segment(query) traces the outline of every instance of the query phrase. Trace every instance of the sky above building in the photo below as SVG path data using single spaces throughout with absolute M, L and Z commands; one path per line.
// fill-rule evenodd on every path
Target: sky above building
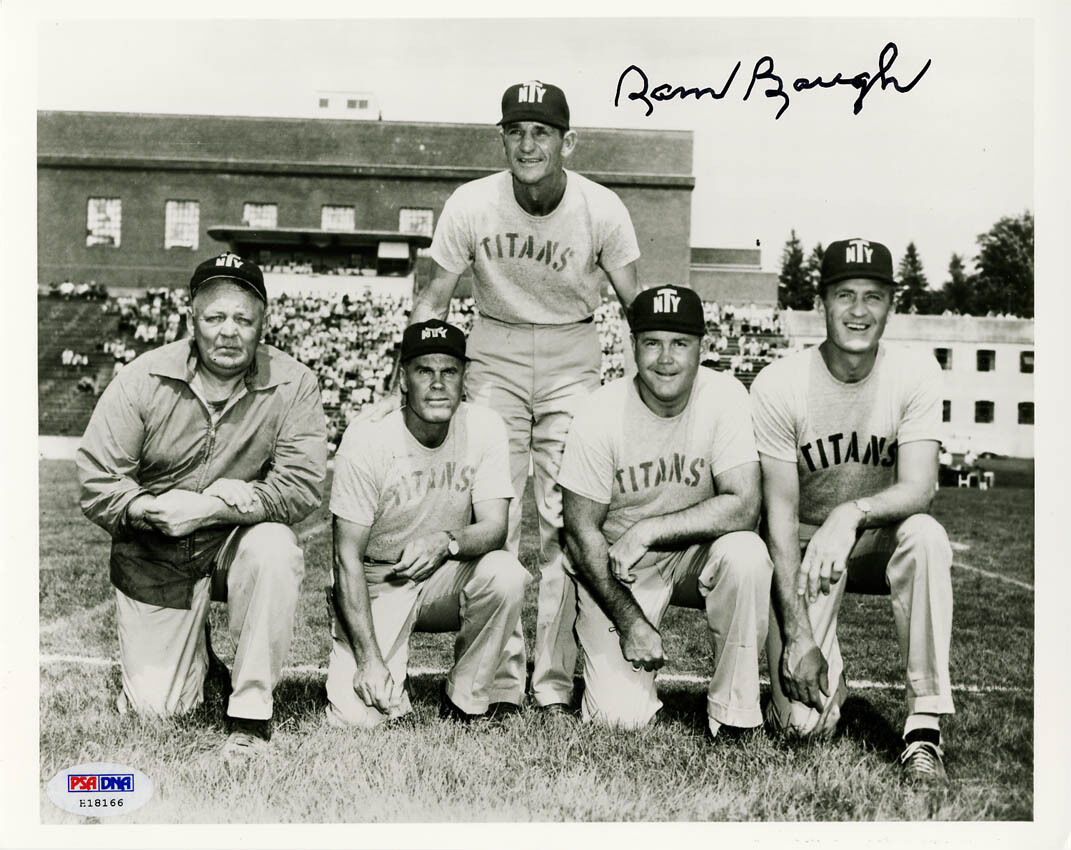
M 559 84 L 567 93 L 575 126 L 692 130 L 695 138 L 691 243 L 697 247 L 753 247 L 760 242 L 764 269 L 777 270 L 785 241 L 794 228 L 807 248 L 856 235 L 888 243 L 896 260 L 914 240 L 932 285 L 944 282 L 951 253 L 974 257 L 977 237 L 1001 217 L 1033 208 L 1034 67 L 1032 22 L 1021 18 L 808 18 L 287 20 L 44 20 L 38 32 L 38 109 L 284 116 L 313 115 L 317 90 L 373 91 L 385 120 L 486 123 L 492 134 L 502 92 L 510 83 L 533 79 Z M 878 83 L 863 95 L 851 84 L 805 88 L 802 82 L 879 76 L 881 67 L 898 85 Z M 700 97 L 671 95 L 676 86 L 712 90 Z

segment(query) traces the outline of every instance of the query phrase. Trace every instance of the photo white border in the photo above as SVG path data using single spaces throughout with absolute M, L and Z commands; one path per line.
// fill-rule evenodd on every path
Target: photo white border
M 1068 521 L 1067 400 L 1067 265 L 1062 249 L 1071 232 L 1067 154 L 1071 149 L 1066 113 L 1071 82 L 1065 57 L 1071 33 L 1067 3 L 953 2 L 946 0 L 911 0 L 877 8 L 875 17 L 1035 17 L 1035 213 L 1037 232 L 1036 280 L 1041 281 L 1036 292 L 1036 345 L 1039 352 L 1035 389 L 1039 411 L 1035 442 L 1038 459 L 1036 499 L 1035 816 L 1034 823 L 776 824 L 569 824 L 431 825 L 141 826 L 134 825 L 40 826 L 39 819 L 37 608 L 26 603 L 37 598 L 37 430 L 35 372 L 19 369 L 37 347 L 34 328 L 36 268 L 36 158 L 37 24 L 47 19 L 128 18 L 295 17 L 294 3 L 189 1 L 164 12 L 123 1 L 37 3 L 9 0 L 1 9 L 3 78 L 3 260 L 7 414 L 3 417 L 8 479 L 3 495 L 3 560 L 5 583 L 0 684 L 5 719 L 0 746 L 0 841 L 5 846 L 50 847 L 314 846 L 410 847 L 414 846 L 543 848 L 564 843 L 621 847 L 719 840 L 730 846 L 961 846 L 1068 847 L 1071 793 L 1067 648 L 1071 637 L 1066 545 L 1057 532 Z M 565 18 L 598 14 L 620 17 L 669 16 L 799 16 L 799 5 L 780 0 L 761 9 L 665 1 L 655 7 L 620 3 L 598 5 L 552 0 L 524 13 Z M 352 17 L 351 3 L 313 1 L 300 4 L 301 19 Z M 807 5 L 808 15 L 861 17 L 857 3 L 827 0 Z M 502 4 L 465 0 L 465 17 L 514 17 Z M 441 5 L 419 0 L 388 17 L 439 17 Z

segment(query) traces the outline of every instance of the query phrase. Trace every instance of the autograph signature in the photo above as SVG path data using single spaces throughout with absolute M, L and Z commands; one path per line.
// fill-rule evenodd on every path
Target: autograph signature
M 889 73 L 898 55 L 897 45 L 890 41 L 880 52 L 876 74 L 864 71 L 846 78 L 838 71 L 831 79 L 799 77 L 792 82 L 791 89 L 800 92 L 816 88 L 832 88 L 838 86 L 851 86 L 859 91 L 853 106 L 853 114 L 860 114 L 866 97 L 879 83 L 882 91 L 891 86 L 898 93 L 910 92 L 930 68 L 932 60 L 928 58 L 925 64 L 910 82 L 902 85 L 897 78 Z M 718 101 L 726 97 L 743 63 L 738 60 L 720 89 L 712 87 L 687 87 L 662 83 L 651 88 L 647 74 L 637 64 L 629 65 L 619 76 L 613 106 L 619 106 L 626 78 L 635 77 L 638 84 L 624 94 L 628 100 L 641 101 L 646 105 L 646 117 L 654 112 L 654 103 L 694 97 L 697 102 L 706 96 Z M 774 120 L 779 119 L 790 105 L 790 95 L 786 92 L 784 79 L 775 72 L 774 59 L 766 54 L 755 63 L 747 89 L 742 99 L 747 102 L 757 82 L 764 81 L 767 87 L 762 93 L 768 98 L 780 98 L 780 104 Z

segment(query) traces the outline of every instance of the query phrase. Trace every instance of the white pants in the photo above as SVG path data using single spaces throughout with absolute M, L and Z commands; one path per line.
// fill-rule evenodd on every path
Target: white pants
M 515 494 L 510 506 L 507 547 L 515 554 L 519 551 L 522 501 L 531 463 L 534 474 L 534 499 L 539 522 L 539 589 L 531 691 L 537 704 L 544 705 L 571 701 L 577 650 L 573 631 L 577 605 L 573 582 L 566 577 L 559 537 L 562 524 L 561 492 L 555 483 L 568 429 L 578 404 L 600 385 L 601 349 L 594 322 L 559 325 L 509 324 L 478 315 L 467 343 L 466 395 L 469 401 L 495 410 L 503 418 L 509 434 L 512 482 Z M 523 641 L 510 649 L 524 663 Z
M 828 678 L 831 688 L 840 683 L 834 704 L 821 720 L 818 711 L 784 696 L 778 674 L 782 644 L 779 628 L 770 628 L 767 643 L 772 689 L 769 719 L 776 728 L 794 733 L 831 732 L 839 718 L 839 706 L 847 691 L 842 681 L 844 665 L 837 637 L 837 615 L 848 583 L 870 592 L 890 592 L 900 652 L 906 668 L 906 696 L 908 713 L 954 714 L 949 671 L 949 654 L 953 606 L 951 579 L 952 552 L 944 528 L 928 514 L 915 514 L 894 525 L 863 531 L 848 558 L 846 575 L 808 607 L 808 616 L 814 637 L 828 665 Z M 807 540 L 814 529 L 803 529 Z
M 633 572 L 635 579 L 630 590 L 646 616 L 657 628 L 670 604 L 705 610 L 714 648 L 716 666 L 708 688 L 707 709 L 713 732 L 722 724 L 740 727 L 760 726 L 758 653 L 767 629 L 772 565 L 764 542 L 753 532 L 732 532 L 709 543 L 695 544 Z M 577 583 L 579 608 L 577 623 L 585 682 L 581 716 L 586 720 L 597 720 L 625 727 L 638 727 L 648 724 L 662 706 L 655 689 L 655 672 L 636 669 L 624 658 L 615 628 L 581 581 Z
M 512 554 L 497 550 L 472 561 L 446 561 L 424 582 L 386 582 L 369 584 L 373 631 L 385 663 L 395 682 L 404 682 L 407 675 L 410 635 L 414 630 L 429 632 L 457 631 L 454 664 L 446 677 L 446 694 L 457 707 L 470 714 L 483 714 L 494 701 L 519 704 L 524 692 L 525 668 L 507 648 L 511 643 L 521 639 L 520 619 L 524 590 L 530 576 Z M 387 720 L 389 716 L 362 701 L 352 688 L 356 665 L 351 647 L 337 621 L 332 623 L 332 646 L 327 681 L 327 720 L 333 725 L 371 728 Z M 401 716 L 412 710 L 407 692 L 390 718 Z
M 208 661 L 203 627 L 211 598 L 227 599 L 229 630 L 237 643 L 227 710 L 229 716 L 253 719 L 270 719 L 273 712 L 272 693 L 289 649 L 304 566 L 303 554 L 290 527 L 274 522 L 236 528 L 218 553 L 214 576 L 202 578 L 195 584 L 191 609 L 174 609 L 137 602 L 116 589 L 118 631 L 123 688 L 117 702 L 119 710 L 167 716 L 185 713 L 201 704 Z

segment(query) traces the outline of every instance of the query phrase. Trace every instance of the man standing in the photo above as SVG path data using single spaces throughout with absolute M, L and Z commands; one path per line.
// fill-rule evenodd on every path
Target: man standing
M 123 686 L 118 709 L 165 716 L 186 713 L 201 703 L 208 661 L 204 625 L 211 599 L 228 601 L 230 628 L 237 645 L 227 710 L 231 731 L 222 753 L 228 758 L 265 750 L 271 734 L 272 694 L 288 650 L 304 565 L 302 552 L 290 527 L 319 506 L 326 463 L 325 423 L 316 380 L 309 370 L 284 353 L 260 343 L 268 300 L 260 268 L 227 252 L 198 265 L 190 281 L 192 336 L 146 353 L 124 368 L 101 395 L 76 456 L 85 515 L 112 535 L 110 574 L 115 587 Z
M 662 706 L 655 691 L 655 672 L 665 661 L 659 625 L 669 603 L 705 609 L 717 659 L 707 698 L 709 732 L 716 736 L 721 726 L 750 727 L 760 726 L 758 650 L 766 634 L 772 565 L 761 538 L 754 532 L 759 515 L 760 477 L 745 388 L 734 377 L 698 367 L 705 328 L 701 300 L 690 288 L 668 286 L 642 291 L 633 302 L 630 319 L 637 373 L 634 379 L 621 378 L 597 390 L 572 423 L 558 479 L 563 491 L 565 532 L 570 560 L 577 574 L 579 606 L 577 622 L 585 682 L 582 716 L 632 728 L 649 723 Z
M 609 280 L 626 309 L 637 292 L 635 262 L 640 254 L 629 214 L 615 193 L 564 167 L 578 144 L 564 93 L 554 85 L 533 81 L 510 86 L 503 95 L 500 133 L 509 170 L 460 186 L 444 206 L 430 251 L 436 265 L 432 280 L 415 298 L 410 322 L 446 317 L 458 280 L 470 266 L 474 272 L 473 295 L 478 312 L 468 341 L 470 362 L 464 388 L 469 401 L 493 408 L 505 422 L 510 440 L 510 469 L 515 498 L 510 510 L 508 548 L 515 553 L 519 550 L 521 504 L 530 466 L 534 472 L 534 495 L 540 531 L 538 614 L 531 690 L 537 706 L 561 710 L 571 701 L 576 649 L 574 636 L 575 596 L 562 568 L 560 543 L 561 497 L 554 484 L 565 436 L 577 402 L 600 385 L 601 347 L 592 317 Z M 523 642 L 513 650 L 524 658 Z
M 376 422 L 354 422 L 348 428 L 338 451 L 330 505 L 334 515 L 333 640 L 327 683 L 327 718 L 332 724 L 371 727 L 411 710 L 404 690 L 411 631 L 458 631 L 454 665 L 444 683 L 443 713 L 466 721 L 483 714 L 500 715 L 515 712 L 524 692 L 524 668 L 506 647 L 511 638 L 521 642 L 520 615 L 528 575 L 514 555 L 502 550 L 506 536 L 508 504 L 513 494 L 508 477 L 508 447 L 504 424 L 492 410 L 460 403 L 465 367 L 465 338 L 458 328 L 436 319 L 409 326 L 403 334 L 400 378 L 406 406 Z
M 846 689 L 836 629 L 837 614 L 846 586 L 891 593 L 897 635 L 906 670 L 907 706 L 902 763 L 909 778 L 944 779 L 938 718 L 954 711 L 948 665 L 952 615 L 951 550 L 944 529 L 927 513 L 935 490 L 941 417 L 940 372 L 937 361 L 880 342 L 893 301 L 895 283 L 890 251 L 878 242 L 853 239 L 831 243 L 823 257 L 820 292 L 828 332 L 824 343 L 772 363 L 757 376 L 753 389 L 756 437 L 762 465 L 767 541 L 775 565 L 774 600 L 780 628 L 771 628 L 767 647 L 772 671 L 771 723 L 784 730 L 802 734 L 828 733 L 835 728 Z

